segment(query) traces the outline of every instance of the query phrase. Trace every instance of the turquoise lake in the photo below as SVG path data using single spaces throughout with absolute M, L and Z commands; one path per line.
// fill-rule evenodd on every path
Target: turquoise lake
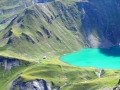
M 106 49 L 100 49 L 86 48 L 81 50 L 77 52 L 74 52 L 70 54 L 64 55 L 60 57 L 60 60 L 66 63 L 76 66 L 90 67 L 94 67 L 102 69 L 120 69 L 120 48 L 119 46 L 117 47 L 113 47 Z

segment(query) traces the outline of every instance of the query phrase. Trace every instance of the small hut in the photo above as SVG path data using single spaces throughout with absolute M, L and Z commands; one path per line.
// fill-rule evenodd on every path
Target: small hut
M 43 59 L 47 59 L 47 55 L 46 54 L 42 54 Z

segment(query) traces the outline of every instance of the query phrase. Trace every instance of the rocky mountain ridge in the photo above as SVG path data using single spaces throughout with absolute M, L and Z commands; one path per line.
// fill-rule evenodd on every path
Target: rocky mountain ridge
M 116 1 L 115 0 L 114 3 L 110 3 L 114 1 L 111 0 L 107 3 L 105 0 L 97 2 L 94 0 L 90 0 L 87 2 L 77 2 L 72 5 L 68 6 L 59 1 L 54 1 L 51 3 L 49 3 L 37 4 L 31 7 L 30 9 L 28 8 L 20 15 L 13 21 L 12 20 L 13 24 L 11 23 L 7 29 L 13 32 L 11 29 L 15 28 L 14 31 L 20 35 L 21 39 L 20 38 L 16 41 L 21 41 L 22 37 L 23 38 L 34 44 L 35 43 L 39 43 L 40 45 L 39 41 L 42 40 L 43 42 L 43 38 L 47 35 L 48 38 L 52 39 L 53 35 L 55 37 L 57 41 L 64 42 L 65 39 L 60 39 L 61 34 L 59 32 L 59 35 L 55 34 L 55 33 L 60 31 L 60 28 L 64 27 L 66 29 L 76 37 L 75 39 L 78 40 L 75 42 L 81 43 L 77 46 L 89 47 L 98 48 L 107 48 L 113 46 L 119 45 L 119 9 L 114 9 L 117 8 L 119 8 L 118 4 L 115 4 L 120 2 Z M 37 32 L 38 35 L 35 34 L 31 36 L 28 34 L 22 31 L 22 29 L 24 29 L 28 31 L 33 33 Z M 37 28 L 32 28 L 35 26 L 29 26 L 30 24 L 34 25 L 33 22 L 36 22 Z M 19 38 L 15 36 L 15 38 L 14 37 L 14 32 L 12 36 L 13 37 L 9 36 L 9 37 L 14 39 L 16 38 L 16 39 Z M 50 27 L 58 28 L 58 31 L 52 30 L 52 28 Z M 60 25 L 56 26 L 54 22 L 59 22 L 56 24 L 61 24 L 61 27 Z M 4 36 L 4 32 L 6 31 L 3 31 L 1 36 Z M 113 12 L 110 14 L 106 14 L 108 11 L 108 13 Z M 35 30 L 35 32 L 30 30 Z M 66 40 L 68 40 L 70 39 L 67 39 L 65 36 Z M 30 22 L 27 24 L 25 23 Z M 44 32 L 45 34 L 41 33 Z M 48 41 L 50 40 L 48 39 L 47 39 Z M 51 48 L 51 46 L 48 47 Z M 104 6 L 106 7 L 101 7 Z M 45 23 L 44 25 L 42 24 Z M 11 26 L 12 28 L 10 29 Z M 15 30 L 18 29 L 20 30 Z M 48 28 L 49 26 L 49 30 Z
M 0 5 L 1 9 L 0 9 L 0 18 L 2 18 L 2 19 L 0 19 L 0 24 L 5 24 L 7 21 L 10 21 L 13 20 L 13 18 L 11 18 L 15 16 L 15 14 L 18 14 L 33 4 L 37 4 L 37 3 L 44 3 L 50 0 L 25 0 L 24 2 L 23 0 L 15 0 L 15 1 L 11 1 L 10 3 L 14 2 L 13 3 L 16 2 L 15 4 L 19 4 L 11 8 L 4 8 L 4 7 L 1 7 L 1 5 L 2 3 Z M 7 15 L 7 17 L 6 18 L 3 18 L 4 16 Z M 7 1 L 4 3 L 3 4 L 5 4 Z M 10 14 L 8 15 L 8 14 Z M 9 16 L 10 15 L 10 16 Z

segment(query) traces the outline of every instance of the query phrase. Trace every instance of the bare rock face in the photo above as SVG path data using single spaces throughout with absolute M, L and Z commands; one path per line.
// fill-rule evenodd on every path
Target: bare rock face
M 22 34 L 28 42 L 30 42 L 34 44 L 35 44 L 35 41 L 28 35 L 24 33 L 22 33 Z
M 120 86 L 116 86 L 118 87 L 113 88 L 113 90 L 120 90 Z
M 25 82 L 19 81 L 20 77 L 18 78 L 14 81 L 13 82 L 9 90 L 61 90 L 57 87 L 53 88 L 53 84 L 51 83 L 46 82 L 46 81 L 41 79 L 37 79 L 32 81 L 29 81 Z
M 120 90 L 120 78 L 117 84 L 113 89 L 114 90 Z
M 2 24 L 4 24 L 8 21 L 11 21 L 17 17 L 19 15 L 14 15 L 10 17 L 9 17 L 4 20 L 0 22 L 0 26 Z
M 16 59 L 7 58 L 0 56 L 0 66 L 3 66 L 4 68 L 4 70 L 9 70 L 13 67 L 16 66 L 20 66 L 20 61 Z

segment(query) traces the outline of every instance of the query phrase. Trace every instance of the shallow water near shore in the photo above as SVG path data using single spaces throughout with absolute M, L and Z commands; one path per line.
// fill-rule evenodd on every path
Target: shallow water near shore
M 118 45 L 117 47 L 113 47 L 105 49 L 91 48 L 86 48 L 81 50 L 77 52 L 69 53 L 71 54 L 64 55 L 60 57 L 60 60 L 68 64 L 70 64 L 76 66 L 90 67 L 94 67 L 102 69 L 111 69 L 115 70 L 120 69 L 120 48 Z

